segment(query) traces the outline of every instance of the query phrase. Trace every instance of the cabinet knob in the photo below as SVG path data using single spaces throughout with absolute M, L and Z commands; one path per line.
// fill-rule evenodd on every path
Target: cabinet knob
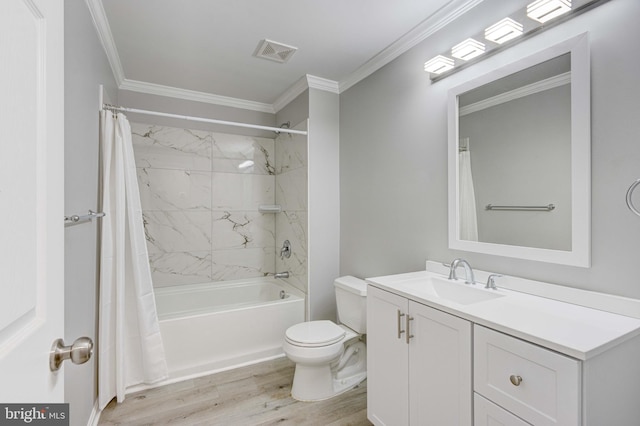
M 510 378 L 510 382 L 515 386 L 519 386 L 523 380 L 521 376 L 517 375 L 511 375 Z

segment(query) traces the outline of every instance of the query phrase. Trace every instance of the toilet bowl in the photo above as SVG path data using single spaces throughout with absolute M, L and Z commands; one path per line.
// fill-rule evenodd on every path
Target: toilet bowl
M 336 279 L 335 283 L 339 324 L 326 320 L 313 321 L 297 324 L 286 330 L 283 346 L 283 351 L 296 365 L 291 394 L 294 399 L 302 401 L 318 401 L 338 395 L 356 386 L 366 378 L 366 347 L 362 336 L 366 330 L 366 298 L 366 283 L 362 280 L 348 276 Z

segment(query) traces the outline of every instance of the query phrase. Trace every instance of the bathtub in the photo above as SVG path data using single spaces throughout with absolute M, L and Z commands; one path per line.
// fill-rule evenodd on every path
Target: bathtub
M 169 372 L 169 379 L 161 384 L 179 381 L 274 358 L 283 355 L 282 346 L 285 330 L 290 326 L 305 320 L 305 304 L 304 295 L 294 287 L 281 280 L 258 278 L 257 279 L 229 281 L 222 283 L 213 283 L 167 287 L 155 289 L 156 304 Z

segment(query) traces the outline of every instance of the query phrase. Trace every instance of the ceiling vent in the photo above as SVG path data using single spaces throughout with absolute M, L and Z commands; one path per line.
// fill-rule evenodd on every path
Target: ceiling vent
M 254 56 L 261 58 L 283 63 L 287 62 L 291 57 L 297 51 L 296 47 L 291 46 L 280 43 L 265 39 L 260 42 Z

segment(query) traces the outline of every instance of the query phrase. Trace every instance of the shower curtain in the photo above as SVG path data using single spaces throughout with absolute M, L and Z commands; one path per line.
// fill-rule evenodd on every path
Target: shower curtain
M 473 180 L 471 166 L 470 152 L 467 146 L 467 149 L 459 152 L 459 221 L 460 227 L 459 231 L 461 240 L 474 241 L 478 241 L 478 234 L 475 193 L 473 184 Z
M 168 377 L 167 369 L 156 309 L 143 224 L 139 192 L 129 123 L 125 115 L 103 110 L 100 115 L 102 158 L 102 181 L 103 199 L 102 207 L 106 214 L 102 221 L 101 236 L 99 324 L 99 359 L 98 388 L 99 405 L 102 410 L 115 395 L 119 403 L 123 401 L 126 388 L 141 383 L 152 384 Z

